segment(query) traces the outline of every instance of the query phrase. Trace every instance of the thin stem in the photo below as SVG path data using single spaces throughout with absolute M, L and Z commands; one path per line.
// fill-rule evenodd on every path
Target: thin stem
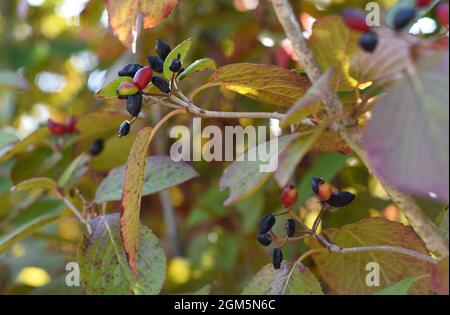
M 59 198 L 61 200 L 65 203 L 72 212 L 78 219 L 79 221 L 85 225 L 87 230 L 89 234 L 93 233 L 89 224 L 86 220 L 81 214 L 75 206 L 67 197 L 60 193 L 61 192 L 56 191 L 56 194 Z

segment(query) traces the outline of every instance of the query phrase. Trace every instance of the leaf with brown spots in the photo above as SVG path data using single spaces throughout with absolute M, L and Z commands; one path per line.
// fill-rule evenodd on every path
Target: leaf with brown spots
M 126 47 L 131 48 L 135 38 L 133 38 L 137 32 L 139 14 L 142 14 L 143 19 L 142 24 L 145 29 L 151 28 L 157 25 L 170 15 L 177 4 L 179 0 L 105 0 L 105 5 L 108 13 L 109 21 L 114 33 L 117 37 Z
M 416 280 L 408 293 L 413 294 L 430 294 L 430 273 L 433 265 L 413 257 L 393 252 L 381 251 L 364 252 L 344 254 L 327 252 L 312 256 L 321 278 L 334 294 L 370 294 L 393 285 L 403 279 L 413 276 Z M 384 245 L 397 246 L 414 250 L 421 253 L 428 254 L 424 244 L 411 228 L 400 223 L 377 218 L 364 219 L 357 223 L 347 225 L 337 229 L 330 229 L 323 232 L 330 240 L 341 247 L 354 247 Z M 372 262 L 379 264 L 380 286 L 366 286 L 366 278 L 371 269 L 366 267 Z M 308 239 L 308 245 L 312 248 L 319 248 L 323 247 L 315 240 Z
M 227 89 L 254 99 L 263 102 L 279 106 L 290 107 L 306 92 L 311 85 L 309 80 L 305 75 L 275 66 L 244 63 L 230 64 L 217 69 L 209 78 L 208 82 L 197 89 L 195 93 L 207 88 L 214 86 L 221 86 Z

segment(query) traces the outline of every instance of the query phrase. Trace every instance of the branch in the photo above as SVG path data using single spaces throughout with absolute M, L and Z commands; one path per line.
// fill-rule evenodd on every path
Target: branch
M 414 230 L 419 235 L 426 245 L 429 250 L 442 256 L 449 256 L 448 243 L 442 238 L 429 218 L 425 216 L 422 210 L 410 195 L 391 186 L 382 180 L 379 181 L 391 199 L 404 213 Z M 306 72 L 312 82 L 317 81 L 321 75 L 321 70 L 311 50 L 309 49 L 307 41 L 302 32 L 301 27 L 294 14 L 288 0 L 271 0 L 277 16 L 293 46 L 295 52 Z M 371 174 L 375 173 L 369 162 L 367 155 L 362 146 L 361 139 L 362 131 L 358 128 L 349 128 L 347 115 L 345 115 L 343 106 L 336 94 L 331 91 L 324 99 L 325 108 L 329 117 L 334 121 L 341 137 L 345 140 L 351 149 L 357 154 L 368 169 Z

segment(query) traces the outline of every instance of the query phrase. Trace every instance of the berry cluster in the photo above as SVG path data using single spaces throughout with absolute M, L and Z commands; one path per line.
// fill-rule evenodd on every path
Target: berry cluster
M 153 73 L 162 74 L 164 70 L 164 62 L 172 50 L 168 43 L 158 38 L 155 48 L 157 55 L 150 55 L 146 58 L 150 66 L 145 66 L 135 63 L 127 65 L 117 73 L 122 77 L 129 77 L 130 81 L 125 81 L 120 84 L 116 91 L 117 97 L 126 101 L 126 108 L 128 112 L 132 117 L 131 121 L 125 120 L 119 127 L 119 137 L 126 136 L 129 132 L 132 124 L 141 111 L 143 95 L 148 85 L 152 84 L 159 89 L 162 93 L 167 94 L 171 92 L 170 83 L 162 76 L 156 75 Z M 176 75 L 185 70 L 181 67 L 180 53 L 177 57 L 170 61 L 169 69 Z
M 344 23 L 352 30 L 362 33 L 359 42 L 360 47 L 367 52 L 374 52 L 378 44 L 378 34 L 372 30 L 366 22 L 366 15 L 362 10 L 355 8 L 346 8 L 341 13 Z M 418 9 L 424 8 L 432 4 L 433 0 L 416 0 L 415 7 L 404 7 L 399 9 L 395 14 L 393 21 L 393 27 L 396 32 L 402 31 L 417 17 Z M 448 27 L 448 20 L 449 10 L 448 3 L 442 2 L 435 6 L 435 15 L 437 20 L 443 25 Z
M 62 136 L 66 134 L 72 134 L 76 132 L 76 125 L 77 121 L 75 117 L 74 116 L 70 116 L 65 122 L 66 123 L 60 123 L 55 121 L 50 118 L 48 119 L 47 123 L 47 127 L 49 130 L 51 134 L 58 136 Z
M 323 179 L 315 176 L 311 181 L 311 186 L 312 190 L 319 198 L 321 206 L 321 211 L 313 225 L 312 229 L 306 227 L 299 217 L 292 212 L 291 207 L 296 203 L 298 196 L 297 190 L 294 185 L 290 185 L 284 188 L 280 197 L 281 203 L 288 211 L 278 214 L 267 214 L 261 219 L 258 228 L 258 240 L 261 245 L 268 246 L 274 241 L 278 244 L 272 251 L 272 261 L 274 269 L 280 269 L 283 256 L 281 249 L 287 241 L 296 241 L 315 234 L 323 214 L 326 210 L 335 207 L 343 207 L 349 204 L 355 199 L 355 195 L 347 191 L 338 191 L 329 183 Z M 285 221 L 286 238 L 282 239 L 277 236 L 271 231 L 276 222 L 276 216 L 288 214 L 293 217 Z M 296 231 L 296 221 L 300 222 L 305 227 L 306 231 Z M 304 234 L 297 237 L 296 234 Z

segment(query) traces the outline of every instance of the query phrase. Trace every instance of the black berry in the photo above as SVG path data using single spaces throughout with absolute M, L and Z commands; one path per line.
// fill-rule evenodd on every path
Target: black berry
M 402 30 L 404 28 L 412 22 L 412 21 L 416 16 L 417 12 L 415 8 L 409 7 L 407 8 L 403 8 L 399 9 L 394 18 L 393 25 L 395 30 L 398 31 Z
M 172 50 L 169 44 L 163 40 L 161 39 L 157 39 L 156 44 L 156 51 L 159 57 L 164 61 Z
M 280 248 L 274 248 L 273 251 L 272 256 L 273 262 L 272 260 L 274 269 L 280 269 L 282 260 L 283 260 L 283 256 L 282 252 Z
M 129 64 L 127 65 L 118 72 L 118 75 L 121 76 L 125 76 L 134 77 L 135 73 L 144 66 L 141 65 L 139 64 L 134 63 L 136 64 Z
M 142 93 L 140 92 L 136 93 L 136 94 L 128 96 L 126 104 L 126 108 L 129 113 L 132 117 L 134 117 L 138 116 L 141 110 L 142 106 Z
M 150 66 L 155 72 L 162 73 L 163 71 L 163 61 L 159 56 L 155 56 L 149 55 L 147 58 L 148 62 Z
M 119 127 L 119 131 L 118 133 L 119 137 L 121 137 L 125 136 L 130 132 L 130 128 L 131 126 L 130 122 L 126 120 L 121 123 Z
M 295 233 L 296 227 L 295 221 L 292 219 L 288 219 L 285 224 L 286 232 L 286 233 L 288 237 L 292 237 Z
M 261 220 L 259 224 L 258 231 L 259 234 L 263 234 L 269 232 L 275 223 L 276 219 L 275 218 L 272 214 L 266 214 Z
M 153 76 L 152 81 L 152 82 L 161 92 L 166 93 L 170 93 L 171 90 L 170 89 L 168 81 L 161 77 L 157 76 Z
M 270 234 L 268 233 L 258 234 L 258 239 L 259 243 L 263 245 L 263 246 L 267 246 L 271 244 L 272 240 Z
M 363 34 L 362 34 L 359 41 L 359 44 L 362 49 L 367 52 L 374 52 L 378 44 L 378 35 L 374 32 L 367 32 Z
M 177 58 L 172 59 L 169 66 L 170 71 L 175 72 L 173 73 L 178 73 L 181 68 L 181 65 L 180 54 L 178 54 Z
M 89 152 L 92 156 L 96 156 L 100 154 L 103 150 L 104 146 L 104 142 L 103 139 L 98 139 L 94 141 L 91 146 Z
M 355 196 L 353 193 L 346 191 L 342 191 L 340 192 L 336 192 L 332 193 L 331 198 L 324 202 L 327 204 L 334 207 L 342 207 L 346 206 L 352 202 L 355 198 Z

